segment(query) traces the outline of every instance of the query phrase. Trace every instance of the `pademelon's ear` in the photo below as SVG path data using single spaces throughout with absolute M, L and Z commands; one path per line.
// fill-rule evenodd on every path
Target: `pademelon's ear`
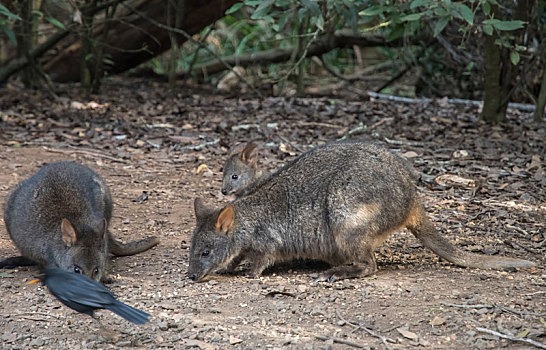
M 247 144 L 241 153 L 241 160 L 248 164 L 255 165 L 257 162 L 258 151 L 257 146 L 255 143 L 251 142 L 252 143 Z
M 103 235 L 104 239 L 107 239 L 108 225 L 107 220 L 103 218 L 101 222 L 101 228 Z
M 216 224 L 216 231 L 219 233 L 226 234 L 232 226 L 234 221 L 234 209 L 232 205 L 229 205 L 221 211 L 218 217 Z
M 63 218 L 61 224 L 61 231 L 62 239 L 65 245 L 69 247 L 75 243 L 76 243 L 77 239 L 76 233 L 72 225 L 68 220 Z
M 194 209 L 197 221 L 199 221 L 211 211 L 211 209 L 207 207 L 204 203 L 204 200 L 201 198 L 196 198 L 194 201 Z

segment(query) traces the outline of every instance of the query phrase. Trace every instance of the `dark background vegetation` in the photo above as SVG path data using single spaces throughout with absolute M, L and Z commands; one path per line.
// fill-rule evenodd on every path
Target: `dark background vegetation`
M 507 103 L 514 102 L 536 105 L 535 121 L 542 119 L 546 99 L 544 65 L 546 58 L 546 23 L 545 2 L 534 0 L 505 1 L 489 0 L 470 1 L 432 0 L 396 1 L 268 0 L 263 1 L 117 0 L 102 1 L 52 0 L 8 1 L 0 4 L 0 85 L 11 81 L 27 88 L 48 88 L 54 92 L 55 82 L 80 82 L 81 89 L 88 94 L 99 93 L 102 79 L 127 71 L 136 76 L 153 76 L 174 83 L 188 80 L 216 82 L 229 70 L 228 79 L 257 94 L 285 96 L 328 95 L 334 90 L 351 88 L 409 97 L 444 97 L 483 100 L 482 118 L 491 122 L 505 121 Z

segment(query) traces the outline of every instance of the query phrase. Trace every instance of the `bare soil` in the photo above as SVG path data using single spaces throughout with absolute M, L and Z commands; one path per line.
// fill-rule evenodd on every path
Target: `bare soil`
M 478 327 L 546 344 L 546 195 L 545 190 L 546 124 L 532 124 L 531 115 L 511 109 L 508 123 L 492 127 L 479 121 L 476 107 L 449 105 L 443 101 L 415 105 L 347 98 L 259 99 L 251 96 L 219 95 L 205 89 L 170 91 L 160 85 L 132 81 L 111 83 L 102 95 L 86 100 L 71 91 L 68 85 L 57 100 L 42 94 L 6 89 L 0 91 L 0 202 L 14 185 L 35 173 L 42 164 L 60 160 L 73 160 L 88 165 L 104 177 L 112 189 L 115 205 L 111 230 L 125 242 L 156 234 L 162 243 L 154 249 L 135 256 L 112 259 L 110 269 L 114 282 L 108 286 L 120 300 L 153 314 L 150 323 L 138 327 L 107 311 L 96 312 L 97 321 L 64 307 L 41 286 L 25 284 L 38 273 L 34 267 L 0 271 L 0 341 L 3 349 L 103 349 L 123 347 L 145 348 L 258 349 L 501 349 L 535 348 L 527 342 L 503 339 L 480 331 Z M 221 166 L 232 144 L 254 140 L 260 144 L 260 165 L 271 171 L 311 147 L 348 135 L 377 142 L 408 158 L 422 175 L 418 185 L 428 211 L 439 230 L 460 248 L 478 253 L 506 255 L 535 261 L 537 266 L 528 270 L 496 271 L 460 268 L 442 261 L 405 230 L 394 234 L 378 251 L 379 273 L 367 278 L 312 284 L 313 275 L 327 267 L 323 263 L 302 261 L 272 267 L 259 279 L 244 278 L 244 264 L 237 275 L 216 277 L 205 283 L 194 283 L 186 277 L 190 237 L 194 227 L 193 198 L 202 197 L 218 207 L 229 200 L 221 195 Z M 0 230 L 0 258 L 18 255 L 2 223 Z

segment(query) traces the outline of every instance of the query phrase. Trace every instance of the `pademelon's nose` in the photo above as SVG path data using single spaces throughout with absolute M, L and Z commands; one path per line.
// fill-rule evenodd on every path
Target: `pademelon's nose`
M 221 191 L 223 195 L 227 195 L 228 194 L 227 190 L 223 189 L 221 190 L 223 191 Z
M 189 278 L 194 281 L 196 278 L 197 277 L 196 274 L 192 274 L 194 273 L 190 274 L 189 273 L 188 278 Z

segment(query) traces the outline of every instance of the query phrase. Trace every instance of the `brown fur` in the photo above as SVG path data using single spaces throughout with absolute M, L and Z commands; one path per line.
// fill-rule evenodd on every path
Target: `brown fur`
M 325 281 L 369 275 L 377 270 L 374 251 L 394 231 L 407 227 L 424 245 L 443 258 L 459 266 L 485 268 L 529 267 L 535 265 L 529 261 L 504 257 L 473 254 L 458 249 L 438 233 L 424 211 L 416 194 L 414 173 L 406 161 L 382 148 L 375 145 L 357 141 L 341 141 L 328 144 L 305 153 L 270 176 L 254 184 L 232 203 L 222 210 L 208 208 L 198 199 L 195 204 L 197 226 L 191 240 L 189 275 L 192 279 L 201 280 L 220 268 L 233 269 L 244 259 L 252 263 L 251 276 L 259 276 L 266 267 L 276 262 L 299 258 L 318 259 L 330 263 L 333 267 L 319 276 L 318 280 Z

